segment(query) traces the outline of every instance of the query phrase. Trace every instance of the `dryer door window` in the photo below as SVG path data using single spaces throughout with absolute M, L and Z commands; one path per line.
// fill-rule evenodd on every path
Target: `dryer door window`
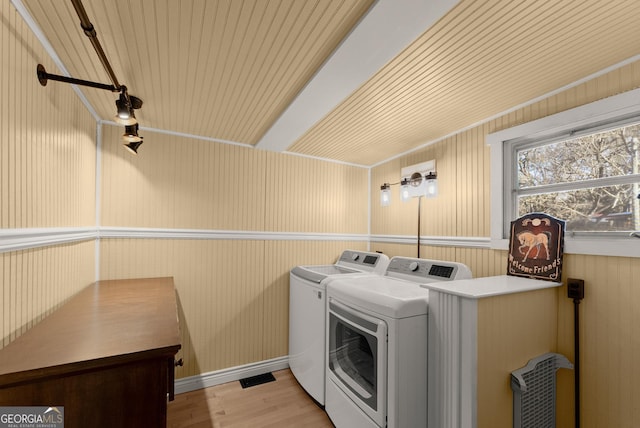
M 340 388 L 352 396 L 358 405 L 375 420 L 385 413 L 383 401 L 386 388 L 386 345 L 387 327 L 384 321 L 367 316 L 335 301 L 331 301 L 329 313 L 329 370 L 337 378 Z

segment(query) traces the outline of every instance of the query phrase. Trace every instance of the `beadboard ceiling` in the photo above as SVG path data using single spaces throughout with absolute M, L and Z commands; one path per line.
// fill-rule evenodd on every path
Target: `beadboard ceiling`
M 608 0 L 461 0 L 181 0 L 83 0 L 83 4 L 120 83 L 145 102 L 136 113 L 141 129 L 156 129 L 271 150 L 284 151 L 366 166 L 374 165 L 640 55 L 640 1 Z M 70 0 L 12 0 L 30 14 L 71 77 L 111 83 L 81 26 Z M 113 121 L 116 95 L 107 91 L 81 87 L 89 103 L 102 121 Z M 147 138 L 139 153 L 152 149 L 152 139 Z

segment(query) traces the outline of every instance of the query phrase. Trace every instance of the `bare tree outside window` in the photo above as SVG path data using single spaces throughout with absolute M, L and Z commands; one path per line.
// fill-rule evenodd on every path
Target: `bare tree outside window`
M 640 229 L 640 175 L 640 122 L 612 129 L 543 144 L 524 146 L 515 150 L 515 160 L 517 167 L 517 183 L 514 192 L 518 209 L 518 216 L 533 212 L 544 212 L 565 221 L 568 232 L 627 232 Z

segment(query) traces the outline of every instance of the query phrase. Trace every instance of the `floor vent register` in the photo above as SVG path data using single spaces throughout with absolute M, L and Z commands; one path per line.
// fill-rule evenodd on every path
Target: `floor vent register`
M 266 373 L 241 379 L 239 381 L 243 389 L 254 386 L 274 381 L 276 380 L 272 373 Z

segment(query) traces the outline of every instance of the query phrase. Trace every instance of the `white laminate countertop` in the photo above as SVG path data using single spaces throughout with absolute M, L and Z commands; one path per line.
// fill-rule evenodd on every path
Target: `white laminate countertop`
M 562 286 L 562 283 L 514 276 L 503 275 L 499 276 L 486 277 L 463 280 L 435 282 L 421 285 L 421 286 L 430 290 L 446 293 L 472 299 L 479 299 L 487 297 L 531 291 Z

